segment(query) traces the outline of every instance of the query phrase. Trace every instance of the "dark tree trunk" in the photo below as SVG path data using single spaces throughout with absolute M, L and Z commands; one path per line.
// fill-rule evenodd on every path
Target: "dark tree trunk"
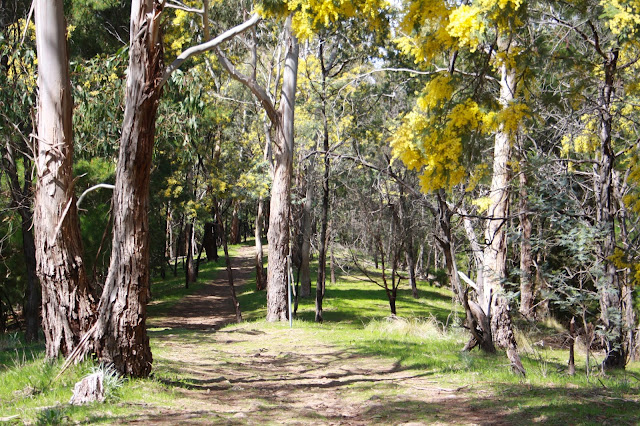
M 217 251 L 217 243 L 216 226 L 211 222 L 206 222 L 204 226 L 204 231 L 203 244 L 206 254 L 208 261 L 217 261 L 219 257 Z
M 612 124 L 611 99 L 614 93 L 614 77 L 617 70 L 618 51 L 610 51 L 604 65 L 604 74 L 605 80 L 601 89 L 600 100 L 600 159 L 599 164 L 594 166 L 596 175 L 595 188 L 597 209 L 596 218 L 604 233 L 604 237 L 599 243 L 598 248 L 600 261 L 603 266 L 603 275 L 600 287 L 600 299 L 601 319 L 607 335 L 604 339 L 606 350 L 606 356 L 603 365 L 608 368 L 624 368 L 626 364 L 626 352 L 624 342 L 621 284 L 617 269 L 611 258 L 614 254 L 616 245 L 615 206 L 613 200 L 613 194 L 614 186 L 613 181 L 615 157 L 611 141 Z
M 299 270 L 300 282 L 300 296 L 304 298 L 309 297 L 311 290 L 310 265 L 310 252 L 312 232 L 312 214 L 314 187 L 314 176 L 315 154 L 309 158 L 309 164 L 307 170 L 306 194 L 303 206 L 302 221 L 302 236 L 301 259 L 301 265 Z
M 571 319 L 569 330 L 569 350 L 568 373 L 570 375 L 575 375 L 575 355 L 574 357 L 575 339 L 576 335 L 575 330 L 575 317 Z
M 319 247 L 316 298 L 315 322 L 323 322 L 323 307 L 322 305 L 325 293 L 326 281 L 326 255 L 328 240 L 329 200 L 330 157 L 329 156 L 329 136 L 328 119 L 326 113 L 326 83 L 328 72 L 324 63 L 324 43 L 320 43 L 319 50 L 319 56 L 322 68 L 321 107 L 321 112 L 323 128 L 323 149 L 324 153 L 323 158 L 324 167 L 322 187 L 321 233 L 318 243 Z
M 98 310 L 98 319 L 94 329 L 94 348 L 101 362 L 112 363 L 119 372 L 138 377 L 146 376 L 151 372 L 152 357 L 146 330 L 146 308 L 149 291 L 149 243 L 148 234 L 149 184 L 155 129 L 155 121 L 160 92 L 158 85 L 162 78 L 162 41 L 159 18 L 163 3 L 156 0 L 133 0 L 131 14 L 129 62 L 124 118 L 114 193 L 114 217 L 111 261 L 107 278 Z
M 83 254 L 79 223 L 73 188 L 73 171 L 72 102 L 70 85 L 65 22 L 62 1 L 41 0 L 36 2 L 35 8 L 39 99 L 36 162 L 38 176 L 34 205 L 34 235 L 36 251 L 36 269 L 42 285 L 42 311 L 47 357 L 51 358 L 70 353 L 82 335 L 89 327 L 93 317 L 93 305 L 82 259 Z

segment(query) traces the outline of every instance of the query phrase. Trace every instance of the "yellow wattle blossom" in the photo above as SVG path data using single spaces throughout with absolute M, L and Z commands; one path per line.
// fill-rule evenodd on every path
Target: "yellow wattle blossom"
M 480 42 L 481 35 L 485 27 L 480 15 L 480 11 L 477 7 L 468 5 L 462 5 L 453 10 L 449 17 L 449 23 L 447 26 L 447 30 L 451 36 L 457 38 L 460 45 L 468 47 L 471 52 L 475 51 L 476 47 Z
M 451 77 L 449 74 L 440 74 L 431 80 L 426 86 L 417 102 L 418 107 L 423 111 L 427 111 L 434 108 L 441 106 L 442 102 L 450 99 L 453 92 L 453 86 L 450 85 Z
M 481 197 L 477 199 L 472 200 L 471 204 L 477 207 L 479 212 L 482 213 L 488 210 L 492 203 L 492 199 L 488 196 L 484 196 L 486 197 Z
M 640 24 L 640 1 L 636 0 L 601 0 L 600 3 L 612 16 L 607 23 L 609 28 L 613 34 L 620 35 L 624 30 L 632 34 L 637 33 L 637 29 Z
M 526 104 L 515 102 L 510 104 L 505 108 L 498 112 L 496 118 L 503 131 L 510 135 L 515 135 L 517 132 L 520 125 L 525 117 L 530 114 L 530 109 Z

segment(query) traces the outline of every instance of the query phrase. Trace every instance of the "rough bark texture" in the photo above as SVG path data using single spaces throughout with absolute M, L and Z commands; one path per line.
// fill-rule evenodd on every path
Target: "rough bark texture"
M 100 372 L 96 372 L 87 376 L 75 384 L 72 397 L 68 403 L 72 405 L 81 405 L 96 402 L 102 402 L 105 400 L 104 377 L 104 373 Z
M 38 65 L 38 89 L 39 93 L 36 165 L 38 177 L 34 205 L 34 234 L 36 250 L 36 269 L 42 285 L 42 310 L 47 358 L 57 357 L 60 353 L 67 355 L 90 325 L 93 310 L 82 258 L 82 244 L 73 188 L 72 170 L 73 152 L 72 127 L 72 102 L 69 75 L 66 33 L 62 1 L 41 0 L 36 2 L 35 10 Z
M 288 321 L 287 302 L 287 257 L 289 253 L 289 239 L 290 193 L 291 183 L 294 139 L 294 117 L 295 95 L 297 83 L 298 54 L 299 48 L 297 40 L 291 31 L 291 19 L 287 19 L 285 40 L 286 52 L 281 100 L 275 124 L 274 173 L 271 195 L 268 237 L 267 304 L 267 321 Z
M 599 102 L 600 120 L 600 148 L 599 163 L 595 165 L 596 171 L 595 188 L 597 210 L 596 219 L 604 234 L 598 246 L 599 258 L 603 266 L 603 276 L 599 284 L 601 319 L 607 335 L 604 339 L 607 353 L 603 365 L 609 368 L 624 368 L 626 361 L 622 315 L 622 299 L 620 278 L 615 265 L 610 259 L 616 249 L 615 206 L 613 200 L 614 185 L 613 181 L 615 156 L 611 142 L 612 122 L 611 101 L 614 91 L 614 77 L 617 70 L 618 51 L 608 52 L 608 57 L 604 64 L 604 72 L 605 80 L 602 85 Z
M 160 91 L 157 86 L 162 76 L 162 46 L 159 25 L 162 2 L 149 0 L 134 0 L 131 8 L 130 53 L 124 118 L 116 176 L 116 187 L 114 191 L 114 218 L 111 263 L 98 310 L 98 319 L 95 327 L 94 342 L 95 351 L 102 362 L 112 363 L 119 372 L 133 376 L 147 376 L 151 369 L 152 358 L 146 328 L 146 308 L 149 290 L 149 242 L 148 233 L 149 183 L 155 128 L 156 113 Z

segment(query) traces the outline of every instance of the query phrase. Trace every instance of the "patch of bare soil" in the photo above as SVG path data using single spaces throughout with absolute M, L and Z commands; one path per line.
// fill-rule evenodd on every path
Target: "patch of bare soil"
M 225 274 L 195 295 L 187 297 L 172 310 L 169 316 L 153 323 L 155 327 L 171 328 L 155 338 L 155 345 L 165 349 L 155 360 L 156 367 L 172 372 L 173 379 L 164 381 L 176 390 L 175 407 L 142 406 L 136 418 L 121 419 L 121 423 L 164 424 L 320 424 L 349 425 L 389 424 L 415 425 L 424 424 L 508 424 L 499 412 L 475 407 L 471 401 L 492 396 L 472 387 L 452 388 L 441 385 L 434 371 L 407 370 L 386 358 L 363 355 L 319 341 L 309 342 L 308 331 L 276 327 L 266 330 L 247 324 L 220 330 L 221 325 L 234 322 L 235 318 Z M 234 279 L 239 287 L 247 283 L 252 271 L 252 248 L 246 248 L 234 262 Z

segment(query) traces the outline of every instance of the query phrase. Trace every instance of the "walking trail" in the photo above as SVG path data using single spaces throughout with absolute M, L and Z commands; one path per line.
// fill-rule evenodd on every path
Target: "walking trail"
M 306 424 L 364 425 L 377 424 L 507 424 L 498 409 L 488 410 L 477 405 L 478 398 L 496 397 L 488 392 L 469 387 L 447 388 L 439 386 L 437 372 L 405 369 L 388 358 L 361 355 L 333 345 L 325 339 L 310 339 L 308 331 L 291 329 L 281 324 L 257 327 L 250 322 L 227 328 L 221 328 L 236 321 L 225 271 L 220 273 L 218 278 L 176 304 L 166 316 L 150 320 L 150 334 L 154 351 L 154 367 L 163 373 L 161 380 L 177 391 L 171 407 L 142 406 L 135 418 L 121 419 L 123 423 L 163 424 Z M 253 247 L 243 247 L 232 262 L 236 292 L 249 283 L 253 268 Z

